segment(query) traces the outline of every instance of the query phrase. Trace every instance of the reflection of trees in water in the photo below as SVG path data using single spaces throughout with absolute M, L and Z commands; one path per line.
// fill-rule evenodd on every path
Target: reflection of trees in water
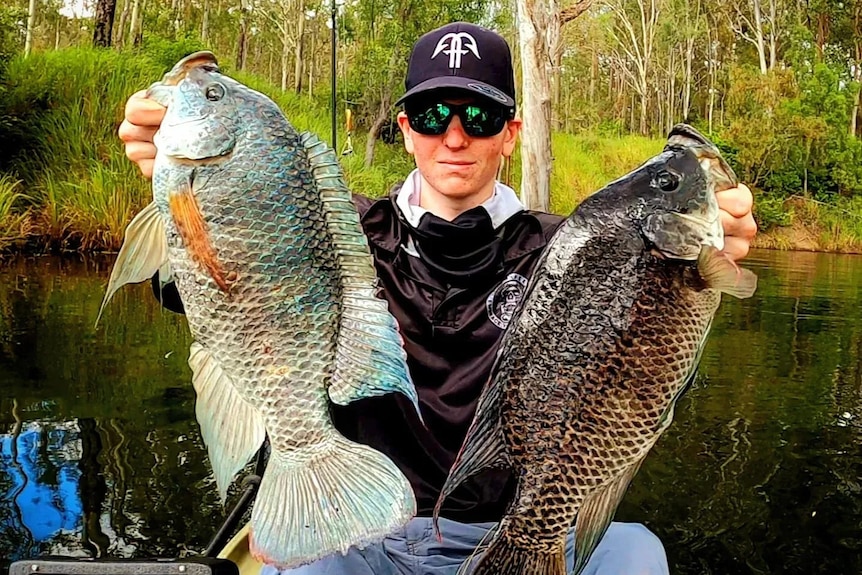
M 82 450 L 81 458 L 78 463 L 81 473 L 79 488 L 82 504 L 83 518 L 82 545 L 93 557 L 101 557 L 107 554 L 110 542 L 108 538 L 102 531 L 100 524 L 100 520 L 107 493 L 107 489 L 105 479 L 99 459 L 102 449 L 102 440 L 94 418 L 82 418 L 78 420 Z
M 698 384 L 680 404 L 675 422 L 646 461 L 617 517 L 647 522 L 665 542 L 674 574 L 758 574 L 861 573 L 862 569 L 859 529 L 862 519 L 860 431 L 860 363 L 862 356 L 862 296 L 857 287 L 862 280 L 862 264 L 833 256 L 805 256 L 798 261 L 794 254 L 764 254 L 762 262 L 751 262 L 760 279 L 757 297 L 743 302 L 725 299 L 704 356 Z M 839 416 L 845 412 L 852 416 L 844 424 Z

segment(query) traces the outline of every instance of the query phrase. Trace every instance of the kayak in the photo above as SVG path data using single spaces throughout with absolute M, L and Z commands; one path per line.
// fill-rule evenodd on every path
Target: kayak
M 240 575 L 259 575 L 261 569 L 264 565 L 252 557 L 249 547 L 249 535 L 250 527 L 247 522 L 237 533 L 222 549 L 218 554 L 218 558 L 227 559 L 231 561 L 237 565 Z

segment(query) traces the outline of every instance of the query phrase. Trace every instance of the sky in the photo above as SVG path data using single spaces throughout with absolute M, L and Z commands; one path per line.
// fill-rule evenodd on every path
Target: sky
M 70 18 L 92 17 L 93 13 L 92 0 L 64 0 L 62 8 L 59 10 L 60 14 Z

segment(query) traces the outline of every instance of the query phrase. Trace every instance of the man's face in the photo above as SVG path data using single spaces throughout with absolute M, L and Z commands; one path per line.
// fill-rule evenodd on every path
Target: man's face
M 413 155 L 418 169 L 424 181 L 422 192 L 424 206 L 426 194 L 436 195 L 450 204 L 458 205 L 465 210 L 480 204 L 491 196 L 502 157 L 512 155 L 521 123 L 520 119 L 509 120 L 499 134 L 488 137 L 475 137 L 466 133 L 460 119 L 457 115 L 452 118 L 445 132 L 439 135 L 422 135 L 411 128 L 406 114 L 402 111 L 398 116 L 398 123 L 403 133 L 406 151 Z M 436 100 L 456 105 L 472 103 L 482 104 L 481 98 L 466 97 L 461 93 L 439 96 Z

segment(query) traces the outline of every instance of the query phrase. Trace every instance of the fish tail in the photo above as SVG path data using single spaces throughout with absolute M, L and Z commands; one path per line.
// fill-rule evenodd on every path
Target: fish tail
M 416 505 L 411 485 L 397 467 L 383 454 L 333 433 L 325 442 L 289 452 L 273 450 L 263 477 L 251 518 L 251 553 L 257 560 L 284 569 L 306 564 L 336 552 L 346 553 L 351 545 L 360 547 L 376 542 L 405 524 L 415 515 Z
M 474 569 L 471 575 L 566 575 L 565 548 L 562 544 L 557 548 L 549 551 L 518 547 L 514 545 L 503 536 L 493 541 Z

